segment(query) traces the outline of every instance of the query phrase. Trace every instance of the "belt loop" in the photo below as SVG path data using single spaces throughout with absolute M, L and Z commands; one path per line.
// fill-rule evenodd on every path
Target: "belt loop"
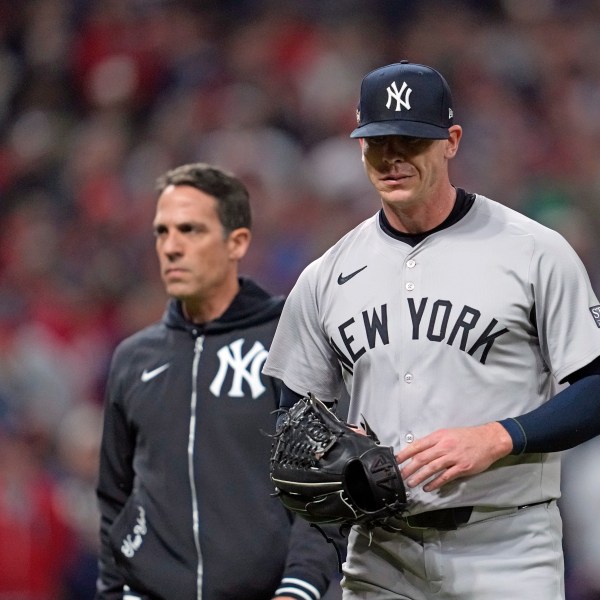
M 549 499 L 551 500 L 546 500 L 538 502 L 528 504 L 519 506 L 518 505 L 517 510 L 521 510 L 545 504 L 545 505 L 549 506 L 553 501 L 553 499 Z

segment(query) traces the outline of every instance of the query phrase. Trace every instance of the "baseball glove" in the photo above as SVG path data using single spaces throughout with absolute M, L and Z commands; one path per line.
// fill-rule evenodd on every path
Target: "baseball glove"
M 317 524 L 363 525 L 369 528 L 386 526 L 389 519 L 402 513 L 407 503 L 405 489 L 392 449 L 381 445 L 375 434 L 365 422 L 365 436 L 343 422 L 318 399 L 310 393 L 295 403 L 283 417 L 274 436 L 270 464 L 271 479 L 276 487 L 276 493 L 287 508 L 309 522 Z

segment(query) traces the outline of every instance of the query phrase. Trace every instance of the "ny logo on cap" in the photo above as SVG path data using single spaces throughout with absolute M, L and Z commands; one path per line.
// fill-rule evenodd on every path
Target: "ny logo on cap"
M 412 89 L 407 86 L 406 82 L 403 82 L 401 89 L 398 90 L 395 80 L 391 85 L 387 87 L 388 97 L 386 105 L 386 108 L 390 108 L 393 98 L 396 102 L 395 112 L 401 111 L 401 106 L 410 111 L 411 108 L 409 100 Z M 402 96 L 404 93 L 404 99 Z

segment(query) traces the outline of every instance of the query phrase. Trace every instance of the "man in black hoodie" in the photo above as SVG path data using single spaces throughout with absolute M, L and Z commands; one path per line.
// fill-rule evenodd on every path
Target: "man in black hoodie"
M 220 169 L 201 163 L 181 166 L 166 173 L 158 182 L 159 197 L 153 226 L 162 279 L 170 299 L 162 320 L 125 339 L 114 352 L 108 384 L 97 494 L 101 513 L 101 551 L 96 600 L 236 600 L 318 600 L 330 584 L 337 586 L 337 557 L 320 533 L 289 514 L 275 496 L 269 476 L 270 439 L 264 432 L 274 432 L 279 395 L 279 382 L 261 374 L 284 301 L 271 296 L 250 279 L 239 277 L 239 264 L 251 241 L 251 214 L 247 189 L 237 178 Z

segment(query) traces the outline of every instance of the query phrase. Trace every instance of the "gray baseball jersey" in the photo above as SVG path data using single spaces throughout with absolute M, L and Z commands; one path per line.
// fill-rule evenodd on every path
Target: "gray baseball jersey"
M 377 215 L 367 219 L 306 268 L 288 297 L 264 370 L 269 375 L 281 378 L 290 389 L 303 394 L 309 390 L 325 401 L 339 397 L 344 384 L 350 395 L 348 422 L 359 423 L 362 414 L 383 442 L 397 451 L 410 442 L 440 428 L 476 425 L 526 413 L 556 394 L 556 383 L 600 355 L 600 308 L 586 272 L 574 250 L 557 232 L 479 194 L 469 212 L 457 223 L 432 234 L 413 247 L 383 232 Z M 517 506 L 559 497 L 560 454 L 508 456 L 481 474 L 453 481 L 436 492 L 424 493 L 421 486 L 410 491 L 410 512 L 417 513 L 452 506 Z

